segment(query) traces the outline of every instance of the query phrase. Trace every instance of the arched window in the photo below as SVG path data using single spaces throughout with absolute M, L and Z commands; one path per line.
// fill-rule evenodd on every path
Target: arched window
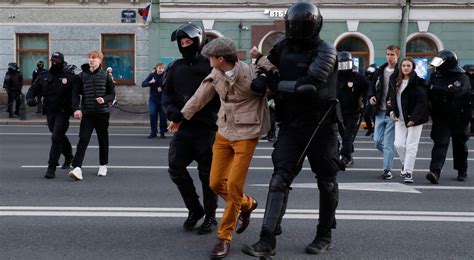
M 411 57 L 415 59 L 416 65 L 415 71 L 416 71 L 419 77 L 426 79 L 429 77 L 429 63 L 432 58 L 436 55 L 438 51 L 435 43 L 430 39 L 426 37 L 421 36 L 415 37 L 409 40 L 406 47 L 406 56 Z
M 365 69 L 369 64 L 370 58 L 370 54 L 369 49 L 366 43 L 360 38 L 352 36 L 340 40 L 336 47 L 338 52 L 343 51 L 347 51 L 352 53 L 354 66 L 357 71 L 363 75 Z
M 278 32 L 275 31 L 268 33 L 262 40 L 260 44 L 261 44 L 260 50 L 263 55 L 268 55 L 274 44 L 285 37 L 285 34 L 282 32 Z

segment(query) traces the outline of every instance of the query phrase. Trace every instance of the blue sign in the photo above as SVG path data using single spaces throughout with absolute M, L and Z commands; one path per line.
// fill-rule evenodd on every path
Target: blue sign
M 416 67 L 415 66 L 415 71 L 419 77 L 425 79 L 425 80 L 428 79 L 429 75 L 429 59 L 427 58 L 423 58 L 417 57 L 419 58 L 414 58 Z

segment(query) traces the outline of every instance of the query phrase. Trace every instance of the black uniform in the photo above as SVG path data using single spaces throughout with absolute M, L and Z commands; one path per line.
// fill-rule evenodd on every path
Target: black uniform
M 340 70 L 338 73 L 338 89 L 337 96 L 340 102 L 343 119 L 343 123 L 344 127 L 339 127 L 339 132 L 342 138 L 342 147 L 340 152 L 343 162 L 348 166 L 352 165 L 352 154 L 354 150 L 353 144 L 354 136 L 357 132 L 358 122 L 362 107 L 362 99 L 368 88 L 368 82 L 358 73 L 351 70 Z
M 47 72 L 40 74 L 30 87 L 26 96 L 28 105 L 33 106 L 37 105 L 38 96 L 43 96 L 42 112 L 46 116 L 49 130 L 52 134 L 51 141 L 52 141 L 49 156 L 47 172 L 45 178 L 54 178 L 57 163 L 62 152 L 65 158 L 63 168 L 68 168 L 73 157 L 71 144 L 66 135 L 69 125 L 69 119 L 72 114 L 72 109 L 71 104 L 74 79 L 74 75 L 67 71 L 64 62 L 52 65 L 51 69 Z
M 470 65 L 466 65 L 462 68 L 466 71 L 466 73 L 470 80 L 471 88 L 471 101 L 470 99 L 471 105 L 471 113 L 470 132 L 471 136 L 474 136 L 474 64 L 468 64 Z
M 44 63 L 41 61 L 40 60 L 37 64 L 37 69 L 33 71 L 32 76 L 32 85 L 39 76 L 41 74 L 48 71 L 47 69 L 44 69 Z M 37 108 L 37 113 L 41 113 L 42 112 L 41 107 L 42 109 L 42 97 L 40 93 L 37 97 L 37 103 L 38 101 Z
M 170 179 L 176 184 L 186 206 L 189 211 L 189 215 L 183 226 L 186 230 L 192 230 L 199 219 L 206 215 L 206 219 L 198 233 L 207 233 L 211 232 L 210 226 L 205 227 L 210 221 L 215 223 L 215 213 L 217 206 L 217 196 L 209 186 L 209 180 L 212 157 L 212 147 L 217 129 L 217 113 L 220 107 L 218 95 L 202 109 L 193 116 L 191 120 L 185 120 L 180 111 L 196 91 L 205 77 L 211 72 L 210 61 L 199 53 L 202 40 L 198 34 L 200 28 L 192 24 L 185 24 L 173 33 L 172 39 L 178 41 L 178 46 L 183 56 L 168 66 L 164 76 L 162 103 L 165 108 L 168 120 L 181 123 L 179 131 L 175 133 L 171 140 L 168 158 Z M 203 207 L 201 204 L 192 179 L 186 168 L 193 161 L 197 161 L 199 176 L 203 192 Z M 194 43 L 187 47 L 181 47 L 179 41 L 183 37 L 192 39 Z
M 369 89 L 367 88 L 366 92 L 364 94 L 364 99 L 363 101 L 365 105 L 363 112 L 364 121 L 366 125 L 367 130 L 366 136 L 370 136 L 373 132 L 374 131 L 374 127 L 372 123 L 374 120 L 374 115 L 372 107 L 369 100 L 368 99 L 368 93 Z M 366 68 L 365 73 L 365 78 L 369 85 L 372 83 L 372 80 L 376 70 L 379 68 L 376 64 L 371 64 Z
M 445 161 L 450 140 L 452 138 L 453 159 L 454 169 L 458 171 L 458 180 L 462 181 L 466 180 L 467 176 L 468 162 L 467 164 L 468 152 L 467 142 L 469 139 L 469 123 L 471 119 L 470 97 L 471 89 L 469 79 L 462 69 L 458 67 L 457 58 L 454 52 L 447 50 L 442 51 L 433 59 L 432 64 L 436 68 L 436 72 L 432 73 L 429 80 L 429 89 L 430 113 L 432 120 L 432 124 L 431 137 L 434 143 L 431 155 L 430 171 L 426 177 L 432 184 L 437 184 Z M 445 60 L 441 65 L 438 65 L 437 58 Z
M 280 98 L 276 104 L 277 116 L 282 123 L 272 155 L 274 171 L 270 182 L 262 228 L 259 241 L 251 246 L 243 245 L 242 253 L 253 256 L 271 256 L 275 254 L 276 236 L 282 232 L 280 224 L 286 209 L 289 191 L 291 184 L 302 168 L 302 162 L 298 160 L 316 127 L 327 110 L 331 99 L 335 99 L 337 89 L 336 84 L 337 56 L 336 49 L 328 42 L 319 39 L 319 32 L 321 28 L 322 18 L 317 7 L 309 3 L 296 3 L 289 9 L 285 18 L 287 37 L 275 45 L 268 56 L 269 60 L 278 68 L 281 80 L 278 89 L 272 90 L 279 94 Z M 331 247 L 331 229 L 336 228 L 335 212 L 338 202 L 338 185 L 336 181 L 336 175 L 342 166 L 337 155 L 337 135 L 336 114 L 334 109 L 329 119 L 325 120 L 305 155 L 308 159 L 312 170 L 316 176 L 320 195 L 319 220 L 316 237 L 313 242 L 305 249 L 308 254 L 320 253 Z M 316 19 L 307 20 L 309 16 Z M 296 82 L 291 85 L 291 81 Z
M 20 99 L 21 95 L 21 91 L 23 84 L 23 77 L 16 63 L 8 63 L 8 69 L 5 76 L 3 86 L 7 92 L 8 100 L 7 110 L 11 119 L 15 115 L 19 116 Z M 13 104 L 15 101 L 15 109 L 13 112 Z

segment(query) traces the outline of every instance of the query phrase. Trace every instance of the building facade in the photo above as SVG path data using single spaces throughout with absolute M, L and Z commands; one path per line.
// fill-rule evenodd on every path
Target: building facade
M 148 0 L 0 0 L 0 78 L 2 82 L 8 62 L 18 62 L 26 79 L 30 77 L 38 59 L 46 60 L 53 51 L 63 52 L 68 62 L 79 66 L 87 61 L 86 54 L 89 50 L 102 50 L 105 55 L 105 66 L 114 68 L 114 77 L 118 82 L 117 90 L 119 102 L 130 104 L 146 104 L 148 91 L 141 88 L 141 83 L 156 63 L 163 62 L 167 64 L 180 56 L 176 43 L 170 41 L 171 34 L 180 24 L 191 21 L 202 26 L 209 38 L 224 36 L 232 38 L 238 46 L 240 58 L 249 61 L 248 49 L 256 45 L 263 53 L 267 53 L 273 44 L 284 36 L 283 14 L 293 1 L 274 0 L 252 1 L 221 0 L 217 2 L 209 1 L 172 0 L 152 1 L 150 22 L 145 22 L 138 14 L 138 9 L 146 7 Z M 441 49 L 451 49 L 456 51 L 462 64 L 474 64 L 474 8 L 471 1 L 389 0 L 344 1 L 340 0 L 313 0 L 320 8 L 324 21 L 321 38 L 332 42 L 339 51 L 351 51 L 360 70 L 373 63 L 380 65 L 385 62 L 385 48 L 393 43 L 402 47 L 402 52 L 417 59 L 421 67 L 427 69 L 429 60 Z

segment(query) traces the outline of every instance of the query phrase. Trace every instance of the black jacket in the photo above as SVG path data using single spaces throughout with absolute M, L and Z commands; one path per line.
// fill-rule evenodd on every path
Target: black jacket
M 365 78 L 356 72 L 349 71 L 348 73 L 339 70 L 337 83 L 338 85 L 338 91 L 337 95 L 341 106 L 341 110 L 342 114 L 351 115 L 358 115 L 361 111 L 362 103 L 362 99 L 366 92 L 369 84 Z
M 48 72 L 48 70 L 43 68 L 44 69 L 37 69 L 33 71 L 32 76 L 32 83 L 34 83 L 34 82 L 38 77 L 40 75 L 45 72 Z
M 390 87 L 387 91 L 387 95 L 385 99 L 383 100 L 384 79 L 384 71 L 385 69 L 388 65 L 388 63 L 385 63 L 375 72 L 369 87 L 367 97 L 369 99 L 374 96 L 375 96 L 377 100 L 377 104 L 372 107 L 375 112 L 380 110 L 380 107 L 383 101 L 386 105 L 386 113 L 388 114 L 390 110 L 390 105 L 386 103 L 389 99 L 389 95 Z M 394 71 L 391 76 L 390 79 L 395 78 L 397 77 L 399 72 L 398 65 L 396 63 Z
M 70 116 L 72 113 L 72 92 L 75 79 L 75 75 L 71 73 L 64 67 L 64 70 L 58 73 L 53 73 L 49 71 L 40 74 L 36 80 L 32 84 L 27 93 L 26 98 L 28 100 L 32 100 L 39 96 L 43 96 L 43 114 L 48 114 L 60 111 L 64 112 Z
M 157 98 L 161 103 L 161 98 L 162 92 L 158 92 L 158 90 L 159 86 L 163 90 L 162 86 L 163 80 L 163 74 L 160 75 L 156 73 L 156 71 L 150 73 L 146 79 L 142 82 L 142 87 L 149 87 L 150 89 L 149 94 L 150 92 L 150 98 Z M 156 79 L 154 83 L 149 83 L 152 78 Z
M 409 121 L 414 121 L 416 125 L 424 124 L 428 121 L 429 117 L 429 113 L 428 98 L 426 88 L 426 82 L 414 73 L 409 80 L 407 87 L 404 90 L 401 95 L 401 99 L 403 116 L 404 121 L 406 126 Z M 398 104 L 397 101 L 397 96 L 396 79 L 391 77 L 389 88 L 391 108 L 397 118 L 400 117 Z
M 21 90 L 23 85 L 23 78 L 22 74 L 18 71 L 12 71 L 8 70 L 5 75 L 3 86 L 6 90 L 9 95 L 13 95 L 15 98 L 21 94 Z
M 446 123 L 467 124 L 471 119 L 470 97 L 471 93 L 471 88 L 470 81 L 467 75 L 463 73 L 450 72 L 444 75 L 437 73 L 432 73 L 430 77 L 428 95 L 430 103 L 430 114 L 433 121 L 441 121 Z
M 201 55 L 197 55 L 193 60 L 179 59 L 168 65 L 164 77 L 163 84 L 164 90 L 162 96 L 162 103 L 166 111 L 167 117 L 170 121 L 177 122 L 182 122 L 180 129 L 184 130 L 189 129 L 192 131 L 199 131 L 200 129 L 217 131 L 217 127 L 216 123 L 217 119 L 217 113 L 220 107 L 220 101 L 217 95 L 189 120 L 185 120 L 180 112 L 187 101 L 191 98 L 198 88 L 203 80 L 211 71 L 211 67 L 208 59 Z
M 99 68 L 92 72 L 88 69 L 91 67 L 87 64 L 81 65 L 82 71 L 77 77 L 77 80 L 73 90 L 72 105 L 73 111 L 80 110 L 86 114 L 90 114 L 109 113 L 109 105 L 115 100 L 115 86 L 109 74 L 99 66 Z M 101 97 L 106 101 L 102 104 L 98 104 L 96 100 L 97 97 Z M 82 101 L 80 105 L 80 96 L 82 96 Z

